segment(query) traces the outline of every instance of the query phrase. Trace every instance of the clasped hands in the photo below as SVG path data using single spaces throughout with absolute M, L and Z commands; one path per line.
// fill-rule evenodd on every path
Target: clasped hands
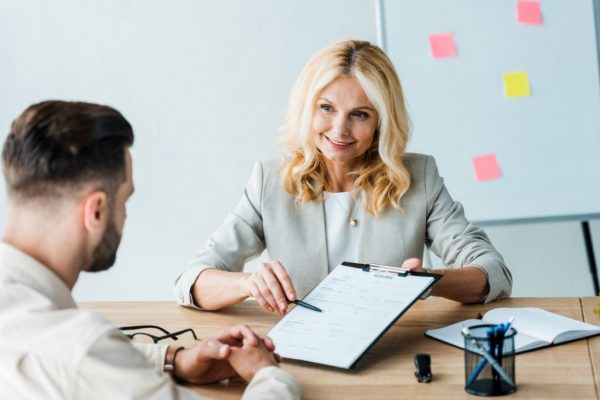
M 270 338 L 255 332 L 246 325 L 238 325 L 224 331 L 209 339 L 204 340 L 192 348 L 179 351 L 175 359 L 174 375 L 177 379 L 191 383 L 200 384 L 212 383 L 227 379 L 241 378 L 249 383 L 260 369 L 270 366 L 277 366 L 281 361 L 281 357 L 274 352 L 275 347 Z
M 284 315 L 287 310 L 289 302 L 297 299 L 297 294 L 291 279 L 283 265 L 278 260 L 271 263 L 264 262 L 259 265 L 254 272 L 248 274 L 244 279 L 242 283 L 242 290 L 246 293 L 248 297 L 253 297 L 262 308 L 270 313 L 277 311 L 280 315 Z M 421 270 L 421 260 L 417 258 L 409 258 L 403 262 L 402 268 L 413 270 Z

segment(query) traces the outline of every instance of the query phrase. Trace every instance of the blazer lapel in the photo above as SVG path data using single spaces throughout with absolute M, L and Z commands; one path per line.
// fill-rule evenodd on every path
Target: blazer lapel
M 306 225 L 304 231 L 306 235 L 305 239 L 305 243 L 309 244 L 309 248 L 306 248 L 307 255 L 311 254 L 314 264 L 310 267 L 318 270 L 319 279 L 323 279 L 328 273 L 328 262 L 325 223 L 324 205 L 322 201 L 311 201 L 302 206 L 304 211 L 305 217 L 303 223 Z

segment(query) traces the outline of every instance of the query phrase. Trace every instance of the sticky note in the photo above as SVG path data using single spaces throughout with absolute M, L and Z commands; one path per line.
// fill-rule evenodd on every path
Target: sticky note
M 456 48 L 452 33 L 442 33 L 438 34 L 433 34 L 429 36 L 429 38 L 432 55 L 435 58 L 443 58 L 456 56 Z
M 530 96 L 531 92 L 528 80 L 528 76 L 527 72 L 521 71 L 516 72 L 512 72 L 503 74 L 504 85 L 506 96 L 513 97 Z
M 473 163 L 475 171 L 476 178 L 478 182 L 482 182 L 501 178 L 501 174 L 499 166 L 495 154 L 488 154 L 490 155 L 479 156 L 473 158 Z
M 525 24 L 540 25 L 542 21 L 541 12 L 541 4 L 539 1 L 523 0 L 519 0 L 517 4 L 517 18 L 518 22 Z

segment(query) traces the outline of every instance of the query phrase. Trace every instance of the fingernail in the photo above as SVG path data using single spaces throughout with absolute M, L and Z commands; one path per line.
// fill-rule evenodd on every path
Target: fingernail
M 282 302 L 279 306 L 282 311 L 285 311 L 287 308 L 287 304 Z
M 224 356 L 227 350 L 227 345 L 223 345 L 219 350 L 219 354 L 223 356 L 223 354 Z
M 294 301 L 295 299 L 295 295 L 293 294 L 289 294 L 288 297 L 291 301 Z

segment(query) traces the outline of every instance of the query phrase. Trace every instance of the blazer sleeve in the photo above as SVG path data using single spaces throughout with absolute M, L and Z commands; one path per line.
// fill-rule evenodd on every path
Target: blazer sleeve
M 209 268 L 213 268 L 225 271 L 237 272 L 242 271 L 246 262 L 260 255 L 265 248 L 261 203 L 263 184 L 263 169 L 262 164 L 259 160 L 255 165 L 242 197 L 234 211 L 228 214 L 224 222 L 210 237 L 206 243 L 195 252 L 193 258 L 176 280 L 175 285 L 175 294 L 178 304 L 194 308 L 199 308 L 193 301 L 191 289 L 201 272 Z
M 425 181 L 427 200 L 427 232 L 426 241 L 428 245 L 447 267 L 477 266 L 486 274 L 489 285 L 489 292 L 483 301 L 487 303 L 497 299 L 510 296 L 512 289 L 512 276 L 502 257 L 493 246 L 484 231 L 471 223 L 466 219 L 462 205 L 451 198 L 440 176 L 434 158 L 428 155 L 425 166 Z

